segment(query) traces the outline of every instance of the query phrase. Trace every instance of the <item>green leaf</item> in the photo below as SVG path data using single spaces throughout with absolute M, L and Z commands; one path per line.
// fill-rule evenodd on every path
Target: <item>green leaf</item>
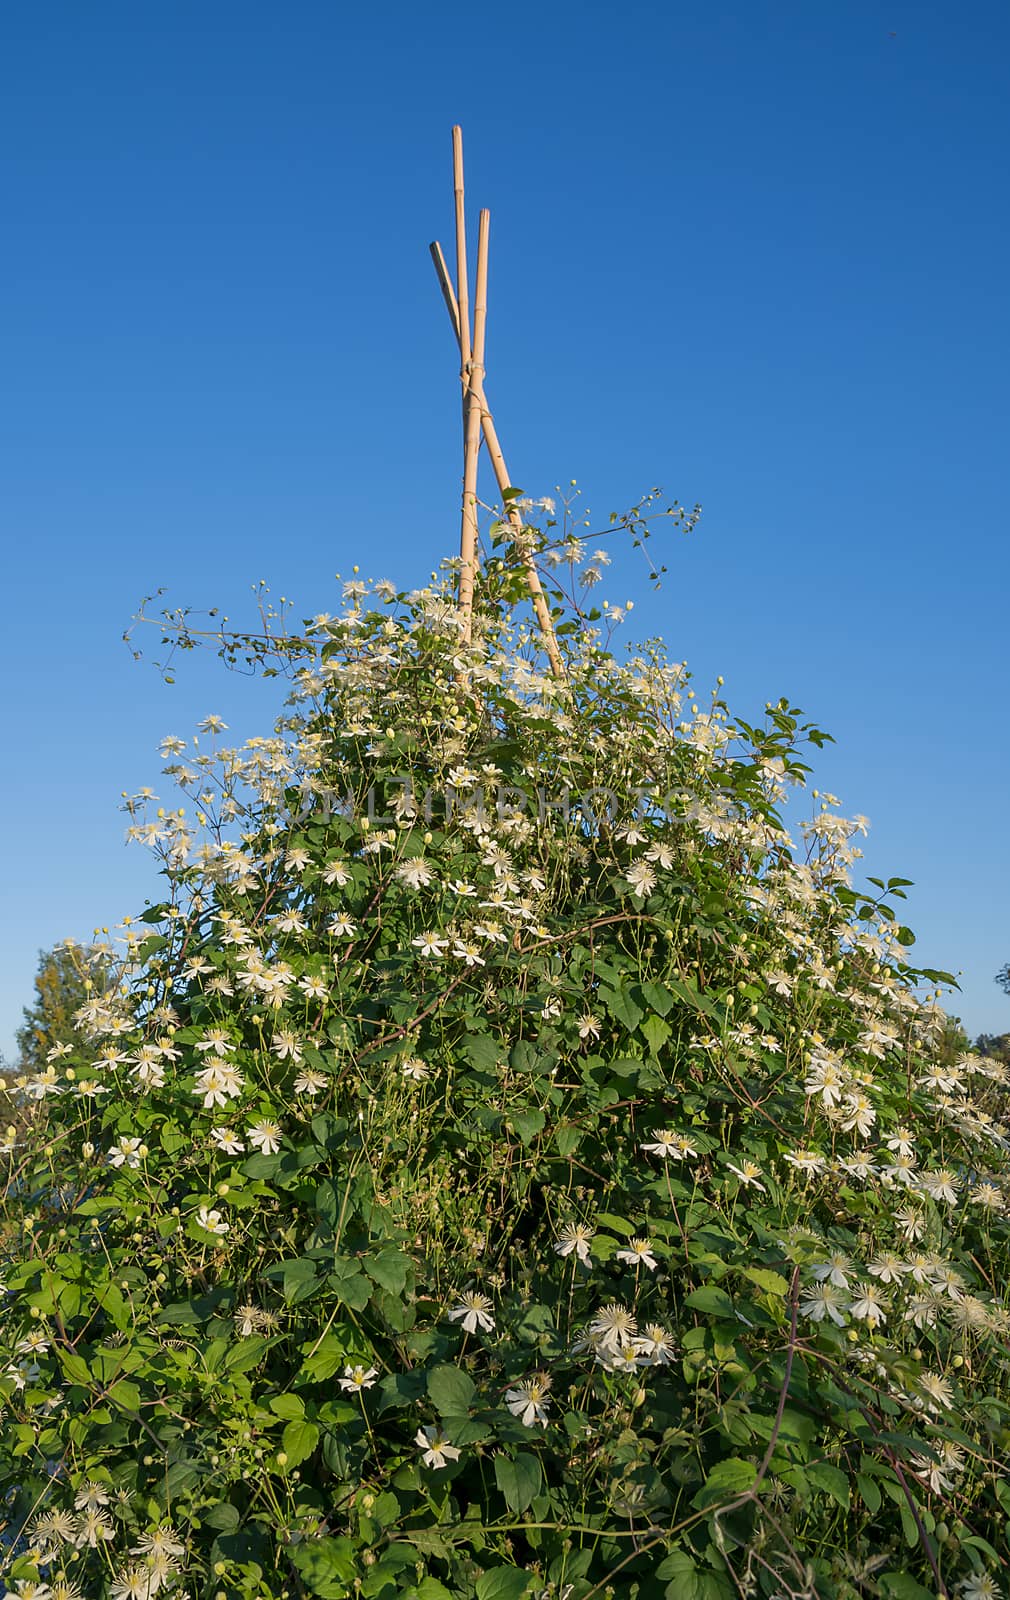
M 692 1557 L 686 1551 L 677 1550 L 665 1558 L 656 1569 L 655 1577 L 660 1580 L 667 1580 L 666 1600 L 704 1600 L 703 1576 Z
M 393 1245 L 385 1247 L 375 1255 L 363 1257 L 361 1263 L 368 1276 L 375 1282 L 392 1294 L 399 1295 L 405 1288 L 411 1264 L 410 1259 L 401 1249 Z
M 416 1371 L 393 1372 L 383 1378 L 378 1386 L 377 1393 L 381 1398 L 381 1411 L 415 1404 L 423 1395 L 425 1388 L 424 1373 Z
M 734 1320 L 735 1314 L 733 1302 L 726 1292 L 714 1285 L 706 1285 L 694 1291 L 685 1298 L 684 1305 L 707 1315 L 714 1315 L 724 1319 Z
M 805 1470 L 808 1479 L 815 1488 L 828 1494 L 844 1510 L 848 1509 L 850 1498 L 850 1484 L 848 1475 L 837 1467 L 824 1462 L 808 1465 Z
M 56 1352 L 62 1369 L 71 1382 L 90 1388 L 93 1382 L 91 1368 L 84 1358 L 74 1352 L 65 1350 L 58 1346 Z
M 357 1571 L 356 1549 L 351 1540 L 344 1538 L 312 1539 L 290 1547 L 290 1557 L 309 1591 L 323 1600 L 342 1600 L 350 1593 Z
M 603 1211 L 598 1213 L 596 1217 L 596 1223 L 598 1227 L 606 1228 L 618 1233 L 625 1238 L 630 1238 L 636 1231 L 635 1226 L 623 1218 L 612 1213 Z
M 467 1035 L 462 1045 L 462 1051 L 474 1067 L 485 1070 L 492 1069 L 497 1065 L 503 1049 L 498 1041 L 488 1034 Z
M 555 1130 L 555 1144 L 560 1156 L 565 1159 L 574 1153 L 582 1138 L 581 1130 L 570 1123 L 562 1123 Z
M 527 1592 L 532 1575 L 523 1569 L 501 1566 L 487 1571 L 477 1580 L 476 1589 L 477 1600 L 516 1600 Z
M 139 1409 L 141 1400 L 141 1391 L 135 1383 L 124 1380 L 119 1380 L 111 1385 L 108 1391 L 108 1398 L 121 1409 L 131 1412 L 135 1412 Z
M 508 1508 L 515 1513 L 521 1513 L 527 1509 L 541 1489 L 543 1478 L 539 1458 L 527 1452 L 520 1452 L 512 1460 L 503 1455 L 495 1456 L 494 1464 L 496 1483 L 504 1495 Z
M 443 1418 L 466 1416 L 475 1392 L 475 1386 L 471 1378 L 463 1371 L 453 1366 L 445 1365 L 434 1368 L 428 1375 L 427 1387 L 429 1396 Z
M 524 1145 L 529 1145 L 535 1136 L 542 1131 L 546 1123 L 545 1113 L 540 1108 L 511 1112 L 510 1119 L 512 1126 Z
M 926 1588 L 906 1573 L 891 1571 L 882 1573 L 878 1581 L 888 1600 L 935 1600 L 935 1591 Z
M 737 1458 L 730 1457 L 718 1462 L 713 1468 L 692 1501 L 692 1505 L 699 1510 L 718 1503 L 731 1501 L 754 1484 L 757 1474 L 756 1464 Z
M 216 1530 L 223 1533 L 234 1533 L 240 1525 L 240 1514 L 237 1508 L 227 1500 L 218 1503 L 202 1514 L 203 1521 Z
M 665 1018 L 677 1002 L 677 996 L 668 988 L 661 984 L 649 981 L 640 985 L 641 992 L 650 1009 L 661 1017 Z
M 744 1267 L 741 1274 L 763 1291 L 776 1295 L 787 1295 L 789 1288 L 789 1283 L 781 1274 L 771 1269 L 756 1267 Z
M 283 1420 L 299 1420 L 304 1418 L 305 1410 L 304 1403 L 300 1396 L 290 1393 L 272 1396 L 268 1402 L 269 1409 L 279 1418 Z
M 609 1012 L 621 1022 L 629 1032 L 634 1032 L 644 1015 L 643 1010 L 632 997 L 627 988 L 623 984 L 611 989 L 601 985 L 599 995 Z
M 314 1381 L 322 1381 L 334 1375 L 347 1361 L 347 1354 L 343 1344 L 333 1333 L 327 1333 L 315 1348 L 315 1340 L 302 1348 L 308 1352 L 302 1370 Z
M 319 1441 L 320 1429 L 317 1424 L 302 1420 L 293 1420 L 284 1427 L 282 1438 L 282 1448 L 288 1456 L 288 1468 L 297 1467 L 314 1452 Z
M 655 1015 L 649 1015 L 641 1025 L 640 1031 L 645 1038 L 653 1054 L 658 1055 L 660 1051 L 671 1035 L 672 1030 L 670 1025 Z
M 225 1369 L 234 1372 L 242 1372 L 255 1365 L 261 1360 L 269 1348 L 269 1340 L 253 1336 L 244 1338 L 229 1351 L 224 1363 Z
M 856 1473 L 856 1481 L 862 1500 L 871 1514 L 876 1514 L 882 1502 L 882 1495 L 879 1487 L 874 1479 L 862 1473 Z
M 339 1300 L 353 1310 L 362 1310 L 368 1302 L 371 1293 L 368 1281 L 357 1262 L 338 1255 L 334 1261 L 332 1270 L 329 1275 L 328 1282 L 335 1292 Z
M 509 1063 L 513 1071 L 533 1073 L 543 1068 L 547 1072 L 555 1059 L 552 1055 L 547 1056 L 528 1040 L 518 1040 L 509 1053 Z

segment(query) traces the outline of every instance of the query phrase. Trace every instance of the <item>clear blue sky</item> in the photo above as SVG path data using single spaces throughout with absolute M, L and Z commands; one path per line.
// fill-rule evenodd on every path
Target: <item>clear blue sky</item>
M 655 596 L 633 558 L 615 563 L 612 598 L 635 597 L 637 634 L 659 633 L 744 714 L 785 692 L 837 737 L 816 776 L 872 822 L 866 870 L 914 878 L 909 910 L 921 961 L 964 972 L 959 1010 L 971 1032 L 1010 1030 L 1010 1005 L 992 981 L 1010 951 L 1007 903 L 1008 296 L 1010 243 L 1005 181 L 1010 13 L 1000 0 L 731 0 L 472 6 L 209 0 L 43 4 L 5 8 L 0 30 L 3 376 L 0 403 L 0 525 L 5 553 L 3 875 L 0 1041 L 7 1050 L 42 947 L 137 911 L 156 882 L 144 851 L 124 845 L 119 791 L 159 782 L 158 738 L 216 710 L 240 737 L 268 730 L 270 697 L 207 661 L 187 664 L 173 690 L 119 641 L 141 594 L 165 584 L 173 601 L 248 613 L 249 585 L 262 577 L 306 614 L 337 608 L 333 575 L 354 565 L 406 585 L 420 581 L 458 541 L 459 409 L 453 347 L 426 251 L 431 236 L 451 243 L 450 124 L 464 124 L 470 204 L 492 207 L 488 389 L 515 480 L 532 495 L 576 477 L 601 518 L 655 484 L 706 511 L 696 538 L 668 546 L 669 578 Z

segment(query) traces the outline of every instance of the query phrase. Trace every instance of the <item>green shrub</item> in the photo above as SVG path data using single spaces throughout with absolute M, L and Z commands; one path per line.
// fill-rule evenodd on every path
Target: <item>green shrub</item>
M 782 701 L 755 727 L 693 697 L 689 676 L 654 644 L 621 665 L 591 627 L 563 630 L 567 680 L 545 678 L 508 608 L 515 583 L 491 563 L 471 657 L 460 657 L 449 593 L 346 585 L 347 611 L 285 646 L 295 695 L 274 736 L 228 750 L 212 717 L 191 748 L 170 741 L 171 768 L 197 815 L 131 803 L 133 831 L 164 857 L 166 898 L 130 925 L 121 982 L 80 1007 L 77 1036 L 30 1086 L 30 1131 L 9 1140 L 0 1478 L 7 1497 L 7 1583 L 34 1597 L 265 1596 L 566 1597 L 915 1596 L 996 1594 L 1009 1503 L 1005 1067 L 993 1059 L 942 1060 L 946 1020 L 895 913 L 903 882 L 851 887 L 857 829 L 825 795 L 788 834 L 781 805 L 822 735 Z

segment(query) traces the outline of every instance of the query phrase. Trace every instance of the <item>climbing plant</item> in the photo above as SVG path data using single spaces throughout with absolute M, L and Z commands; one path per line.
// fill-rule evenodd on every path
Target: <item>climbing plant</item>
M 221 649 L 291 676 L 291 700 L 273 733 L 232 748 L 219 717 L 165 751 L 184 803 L 130 799 L 130 830 L 162 859 L 164 896 L 123 927 L 125 954 L 111 986 L 78 1007 L 75 1033 L 21 1089 L 32 1117 L 5 1145 L 2 1485 L 6 1584 L 23 1597 L 264 1596 L 566 1597 L 991 1596 L 1006 1577 L 1008 1382 L 1006 1065 L 944 1050 L 943 973 L 918 970 L 900 913 L 904 880 L 855 882 L 862 826 L 808 783 L 820 732 L 782 699 L 755 724 L 706 697 L 655 642 L 621 656 L 607 642 L 609 607 L 565 614 L 551 592 L 562 674 L 546 669 L 513 606 L 523 587 L 503 554 L 478 573 L 468 645 L 448 581 L 406 594 L 388 583 L 345 583 L 342 609 L 295 632 L 221 636 Z M 557 559 L 598 576 L 600 561 L 569 537 Z M 194 643 L 179 616 L 166 636 Z

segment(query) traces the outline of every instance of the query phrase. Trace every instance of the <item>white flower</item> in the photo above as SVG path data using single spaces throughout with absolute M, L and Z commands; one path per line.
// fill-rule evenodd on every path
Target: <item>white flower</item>
M 664 1159 L 670 1157 L 682 1160 L 698 1157 L 698 1151 L 687 1138 L 665 1129 L 657 1130 L 651 1142 L 643 1142 L 639 1147 L 644 1151 Z
M 288 1059 L 297 1064 L 302 1060 L 301 1048 L 295 1035 L 291 1030 L 280 1029 L 273 1035 L 272 1046 L 273 1053 L 281 1060 Z
M 428 886 L 433 880 L 434 874 L 430 865 L 421 856 L 401 861 L 395 869 L 395 875 L 397 879 L 411 889 L 416 889 Z
M 298 981 L 298 986 L 309 999 L 324 1000 L 329 992 L 325 983 L 321 977 L 306 973 Z
M 462 960 L 468 968 L 487 965 L 485 959 L 480 955 L 478 946 L 471 942 L 457 941 L 452 950 L 452 955 Z
M 335 861 L 326 868 L 323 874 L 324 883 L 331 886 L 345 887 L 351 880 L 351 875 L 344 863 L 340 861 Z
M 898 1257 L 891 1252 L 883 1251 L 874 1261 L 870 1262 L 867 1269 L 870 1275 L 879 1279 L 882 1283 L 887 1284 L 900 1282 L 902 1277 L 908 1270 L 907 1265 Z
M 849 1285 L 848 1275 L 852 1270 L 852 1263 L 848 1256 L 836 1251 L 831 1254 L 825 1262 L 814 1264 L 811 1268 L 811 1275 L 819 1282 L 826 1281 L 839 1288 L 847 1289 Z
M 636 1237 L 631 1239 L 627 1247 L 616 1252 L 616 1259 L 636 1267 L 644 1266 L 650 1271 L 656 1270 L 658 1263 L 652 1252 L 652 1244 L 649 1239 Z
M 342 1390 L 358 1393 L 365 1389 L 373 1386 L 378 1376 L 378 1369 L 371 1367 L 366 1370 L 361 1363 L 353 1366 L 347 1364 L 344 1369 L 345 1376 L 339 1380 L 339 1385 Z
M 814 1057 L 809 1069 L 809 1075 L 804 1085 L 805 1093 L 809 1096 L 820 1095 L 824 1107 L 829 1109 L 838 1105 L 842 1098 L 845 1081 L 839 1065 L 829 1057 L 819 1055 Z
M 906 1158 L 914 1156 L 914 1136 L 911 1130 L 906 1127 L 902 1126 L 897 1128 L 892 1136 L 888 1137 L 885 1142 L 888 1149 Z
M 202 1040 L 196 1042 L 195 1049 L 201 1052 L 212 1052 L 216 1055 L 222 1057 L 234 1052 L 236 1045 L 229 1040 L 227 1035 L 222 1028 L 210 1028 Z
M 478 1328 L 486 1332 L 492 1332 L 496 1326 L 491 1315 L 492 1301 L 487 1297 L 474 1291 L 465 1291 L 460 1294 L 460 1303 L 448 1315 L 449 1322 L 461 1321 L 465 1331 L 471 1334 L 476 1332 Z
M 766 1192 L 765 1185 L 760 1181 L 761 1169 L 757 1164 L 749 1160 L 745 1160 L 742 1167 L 738 1167 L 732 1163 L 726 1162 L 728 1169 L 735 1174 L 744 1186 L 753 1185 L 756 1189 Z
M 105 1486 L 94 1480 L 88 1480 L 76 1491 L 74 1503 L 76 1509 L 92 1511 L 109 1505 L 109 1495 Z
M 411 941 L 413 946 L 420 949 L 422 956 L 427 958 L 438 959 L 444 954 L 448 946 L 448 940 L 440 936 L 437 932 L 429 931 Z
M 126 1165 L 132 1169 L 138 1169 L 147 1150 L 139 1138 L 124 1138 L 110 1148 L 108 1159 L 110 1165 L 115 1168 L 120 1168 Z
M 958 1588 L 962 1600 L 1002 1600 L 1002 1594 L 995 1581 L 988 1573 L 974 1573 L 960 1582 Z
M 655 844 L 645 851 L 645 859 L 667 871 L 673 866 L 674 856 L 669 846 L 662 844 Z
M 843 1131 L 856 1131 L 864 1138 L 868 1137 L 876 1118 L 876 1112 L 867 1095 L 862 1092 L 846 1095 L 840 1121 L 840 1125 Z
M 941 1409 L 953 1409 L 954 1403 L 953 1389 L 948 1380 L 939 1375 L 927 1372 L 921 1372 L 918 1379 L 918 1387 L 926 1397 L 927 1409 L 935 1414 Z
M 580 1262 L 588 1263 L 590 1259 L 590 1245 L 595 1231 L 583 1225 L 570 1223 L 561 1228 L 558 1241 L 554 1248 L 559 1255 L 564 1257 L 574 1252 Z
M 598 1017 L 591 1013 L 579 1018 L 578 1031 L 580 1039 L 592 1038 L 598 1040 L 601 1032 L 601 1023 Z
M 864 1157 L 846 1157 L 838 1161 L 837 1165 L 840 1170 L 862 1182 L 875 1175 L 878 1171 L 874 1164 Z
M 236 1155 L 244 1152 L 245 1145 L 235 1132 L 224 1127 L 216 1127 L 211 1130 L 211 1138 L 218 1149 L 229 1155 Z
M 925 1230 L 925 1225 L 922 1216 L 910 1208 L 906 1207 L 894 1213 L 894 1221 L 902 1235 L 909 1243 L 921 1238 Z
M 203 1098 L 204 1109 L 209 1109 L 215 1106 L 224 1106 L 228 1099 L 237 1098 L 241 1093 L 244 1086 L 244 1080 L 240 1072 L 229 1064 L 219 1061 L 197 1073 L 192 1093 Z
M 957 1190 L 961 1182 L 950 1169 L 940 1168 L 919 1174 L 918 1187 L 936 1201 L 942 1200 L 951 1205 L 957 1205 Z
M 460 1455 L 459 1449 L 453 1446 L 437 1427 L 429 1426 L 419 1429 L 415 1437 L 415 1442 L 422 1453 L 422 1458 L 425 1465 L 436 1470 L 444 1468 L 449 1461 L 458 1459 Z
M 802 1314 L 816 1321 L 823 1321 L 827 1315 L 837 1326 L 844 1326 L 847 1303 L 837 1288 L 828 1281 L 816 1285 L 805 1291 L 804 1298 L 800 1300 L 799 1308 Z
M 886 1320 L 887 1306 L 877 1286 L 872 1284 L 864 1286 L 858 1298 L 853 1301 L 850 1307 L 851 1314 L 859 1320 L 866 1320 L 872 1328 Z
M 635 895 L 646 899 L 653 891 L 656 885 L 656 873 L 647 862 L 641 861 L 633 864 L 625 874 L 625 880 Z
M 185 1547 L 169 1524 L 162 1525 L 141 1535 L 137 1546 L 131 1548 L 131 1553 L 142 1555 L 166 1555 L 172 1557 L 182 1556 L 185 1552 Z
M 148 1565 L 130 1565 L 117 1573 L 109 1588 L 110 1600 L 152 1600 L 160 1585 L 160 1579 Z
M 331 933 L 340 937 L 353 937 L 356 931 L 356 925 L 346 913 L 341 913 L 330 920 L 329 927 Z
M 633 1346 L 636 1353 L 639 1365 L 665 1365 L 671 1362 L 675 1353 L 675 1347 L 672 1336 L 659 1324 L 651 1323 L 646 1325 L 644 1332 L 633 1340 Z
M 784 1160 L 808 1177 L 825 1171 L 827 1163 L 825 1156 L 815 1151 L 802 1150 L 785 1153 Z
M 22 1355 L 37 1356 L 46 1354 L 50 1347 L 42 1329 L 32 1329 L 25 1337 L 19 1340 L 15 1348 L 17 1354 Z
M 303 1093 L 312 1098 L 318 1095 L 326 1086 L 327 1080 L 326 1075 L 306 1068 L 296 1078 L 293 1086 L 296 1093 Z
M 99 1510 L 88 1508 L 78 1520 L 75 1536 L 75 1542 L 78 1548 L 88 1547 L 97 1548 L 102 1541 L 108 1541 L 114 1538 L 114 1531 L 111 1525 L 103 1516 Z
M 612 1303 L 600 1309 L 589 1328 L 589 1335 L 601 1349 L 616 1353 L 631 1344 L 637 1332 L 637 1324 L 634 1315 L 625 1307 L 618 1303 Z
M 217 1236 L 222 1236 L 229 1231 L 230 1225 L 224 1220 L 220 1211 L 203 1206 L 198 1209 L 197 1223 L 208 1232 Z
M 935 1446 L 939 1461 L 935 1461 L 930 1457 L 923 1454 L 912 1454 L 911 1463 L 919 1473 L 927 1479 L 930 1488 L 934 1493 L 945 1494 L 950 1493 L 954 1487 L 954 1478 L 964 1470 L 964 1454 L 962 1448 L 951 1440 L 938 1441 Z
M 249 1142 L 263 1153 L 269 1155 L 279 1152 L 282 1133 L 281 1125 L 276 1121 L 271 1119 L 263 1119 L 246 1130 Z
M 906 1187 L 913 1185 L 917 1181 L 916 1162 L 914 1154 L 897 1152 L 892 1155 L 890 1164 L 881 1167 L 881 1176 L 884 1181 L 892 1185 L 896 1183 Z
M 429 1070 L 426 1064 L 418 1058 L 410 1057 L 401 1063 L 401 1074 L 406 1078 L 413 1081 L 424 1081 L 429 1075 Z
M 526 1427 L 538 1424 L 546 1428 L 548 1420 L 546 1412 L 550 1401 L 548 1395 L 551 1379 L 545 1374 L 538 1374 L 505 1391 L 505 1403 L 510 1412 L 518 1417 Z

